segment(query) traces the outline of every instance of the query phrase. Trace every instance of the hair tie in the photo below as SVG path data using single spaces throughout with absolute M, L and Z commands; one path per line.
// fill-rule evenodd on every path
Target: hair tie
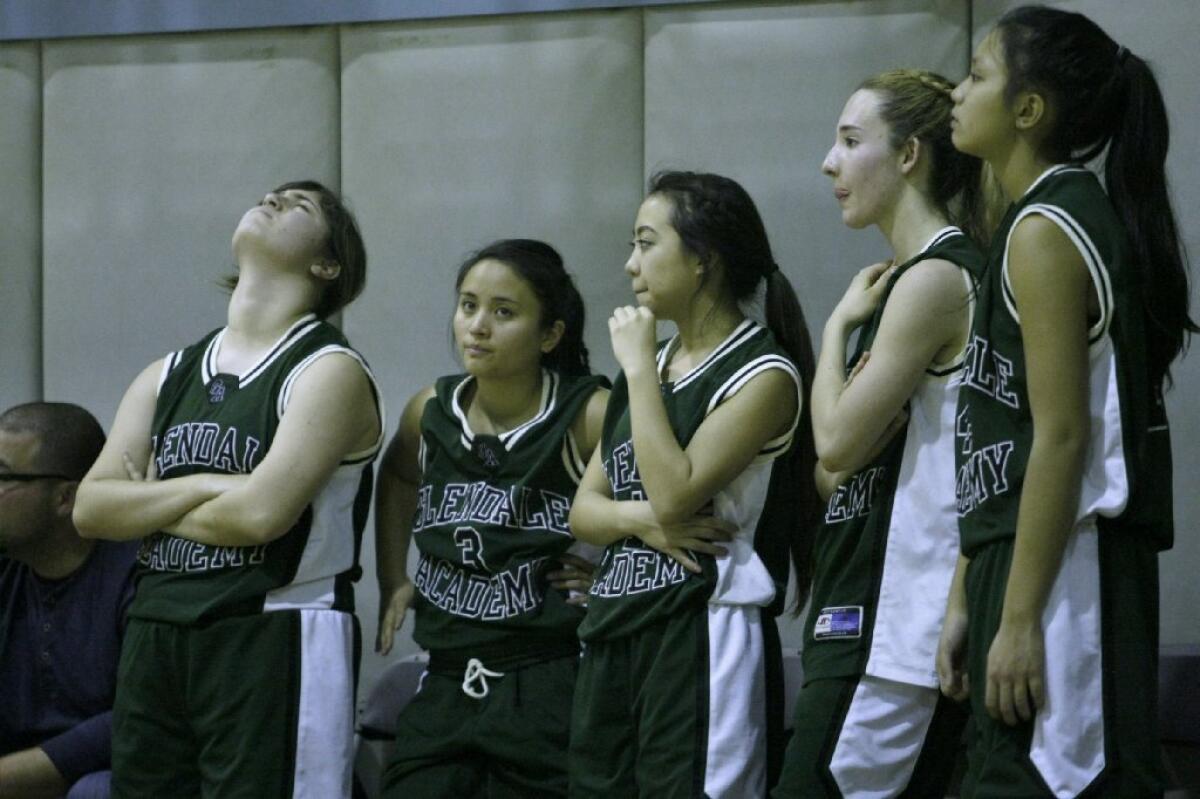
M 1118 65 L 1124 65 L 1130 53 L 1128 49 L 1123 45 L 1119 45 L 1116 55 L 1116 58 Z

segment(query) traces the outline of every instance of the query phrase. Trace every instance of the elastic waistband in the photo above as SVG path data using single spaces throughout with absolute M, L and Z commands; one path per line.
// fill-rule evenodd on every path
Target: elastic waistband
M 430 650 L 428 670 L 431 674 L 462 675 L 472 660 L 478 662 L 488 669 L 503 672 L 542 662 L 579 655 L 580 643 L 572 638 L 552 641 L 541 641 L 521 646 L 487 647 L 435 650 Z

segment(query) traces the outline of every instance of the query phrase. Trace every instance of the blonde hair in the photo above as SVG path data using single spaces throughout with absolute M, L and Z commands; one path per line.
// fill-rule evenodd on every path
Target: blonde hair
M 978 241 L 985 241 L 984 209 L 981 200 L 981 161 L 958 151 L 951 141 L 950 115 L 954 105 L 950 95 L 955 86 L 948 79 L 929 70 L 898 69 L 881 73 L 865 80 L 858 89 L 876 92 L 880 96 L 879 115 L 890 130 L 889 141 L 893 148 L 900 149 L 911 137 L 921 141 L 930 159 L 928 195 L 950 220 Z

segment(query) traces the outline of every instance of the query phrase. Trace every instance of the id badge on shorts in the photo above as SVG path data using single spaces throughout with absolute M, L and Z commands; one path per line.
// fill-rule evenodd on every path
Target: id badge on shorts
M 863 606 L 843 606 L 822 608 L 815 621 L 813 634 L 814 640 L 849 638 L 861 638 L 862 626 Z

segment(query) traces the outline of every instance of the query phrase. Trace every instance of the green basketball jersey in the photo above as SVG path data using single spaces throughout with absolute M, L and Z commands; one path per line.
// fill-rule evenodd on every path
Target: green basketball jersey
M 933 660 L 950 581 L 958 558 L 958 535 L 953 484 L 954 469 L 953 426 L 963 352 L 946 363 L 928 367 L 907 402 L 909 421 L 881 453 L 833 491 L 814 543 L 814 577 L 810 607 L 805 624 L 804 669 L 806 679 L 853 676 L 864 673 L 905 683 L 937 686 Z M 920 261 L 940 259 L 959 265 L 972 298 L 985 261 L 978 247 L 955 226 L 938 231 L 920 252 L 894 270 L 874 316 L 860 328 L 854 354 L 846 365 L 847 373 L 873 344 L 889 297 L 901 275 Z
M 1060 227 L 1080 251 L 1099 300 L 1100 316 L 1088 329 L 1090 435 L 1076 520 L 1096 515 L 1101 530 L 1116 523 L 1150 537 L 1162 548 L 1170 547 L 1173 535 L 1170 444 L 1161 388 L 1151 383 L 1147 370 L 1142 275 L 1131 260 L 1126 233 L 1097 178 L 1081 165 L 1058 165 L 1046 171 L 1008 211 L 994 238 L 969 345 L 957 423 L 957 500 L 963 551 L 969 556 L 986 543 L 1015 535 L 1019 501 L 1033 436 L 1021 327 L 1008 275 L 1007 253 L 1010 235 L 1020 219 L 1037 213 Z
M 542 659 L 565 646 L 577 648 L 576 630 L 583 613 L 578 607 L 566 604 L 567 592 L 550 589 L 544 573 L 559 567 L 558 558 L 576 543 L 567 525 L 571 502 L 586 465 L 570 429 L 594 393 L 608 382 L 601 376 L 568 376 L 544 369 L 541 406 L 533 419 L 498 436 L 474 434 L 470 428 L 462 399 L 473 378 L 461 375 L 440 378 L 421 418 L 421 482 L 411 530 L 420 555 L 414 579 L 416 620 L 414 639 L 422 647 L 451 660 L 478 657 L 490 667 L 510 667 Z
M 183 624 L 284 609 L 353 609 L 352 581 L 359 575 L 357 559 L 372 488 L 371 464 L 382 441 L 382 437 L 366 450 L 348 455 L 291 529 L 281 537 L 263 546 L 211 546 L 161 532 L 146 538 L 140 550 L 137 592 L 129 612 L 132 617 Z M 219 373 L 216 362 L 225 329 L 214 331 L 196 344 L 168 356 L 164 362 L 152 428 L 152 444 L 158 479 L 166 480 L 198 473 L 246 474 L 257 466 L 269 450 L 298 375 L 317 358 L 329 353 L 346 353 L 360 362 L 374 389 L 374 379 L 365 363 L 336 328 L 309 315 L 297 321 L 254 366 L 240 375 Z M 374 391 L 382 426 L 382 404 Z
M 698 575 L 632 536 L 607 546 L 589 594 L 588 612 L 579 634 L 585 640 L 608 640 L 627 635 L 661 619 L 704 607 L 708 602 L 762 606 L 771 614 L 778 613 L 784 599 L 788 576 L 788 543 L 795 521 L 794 488 L 772 477 L 785 471 L 775 469 L 775 459 L 789 449 L 798 414 L 787 433 L 767 443 L 752 464 L 702 510 L 739 526 L 726 558 L 696 555 L 703 571 Z M 658 367 L 668 419 L 680 445 L 686 447 L 709 413 L 754 377 L 767 369 L 782 369 L 795 380 L 798 397 L 803 397 L 798 373 L 767 328 L 746 319 L 701 363 L 676 382 L 665 381 L 666 367 L 679 342 L 675 337 L 658 349 Z M 627 383 L 623 374 L 618 377 L 608 404 L 601 443 L 603 463 L 613 497 L 616 501 L 646 499 L 633 448 Z

